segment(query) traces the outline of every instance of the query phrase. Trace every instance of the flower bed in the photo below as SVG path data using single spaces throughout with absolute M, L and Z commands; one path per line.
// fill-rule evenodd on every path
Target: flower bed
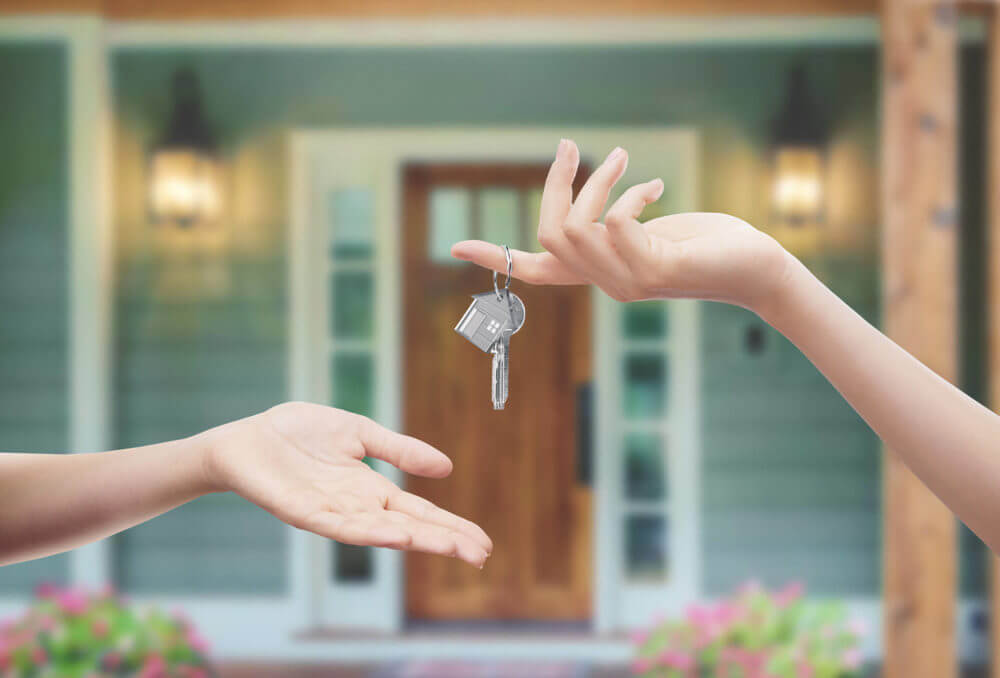
M 769 592 L 751 583 L 730 598 L 718 602 L 692 606 L 683 619 L 658 622 L 650 629 L 636 634 L 637 657 L 632 666 L 633 674 L 647 678 L 853 678 L 861 674 L 862 660 L 859 643 L 865 629 L 861 623 L 848 623 L 843 605 L 835 603 L 813 603 L 803 600 L 803 586 L 794 583 L 779 591 Z
M 19 618 L 0 623 L 0 676 L 7 678 L 107 678 L 135 675 L 140 678 L 208 678 L 213 675 L 208 660 L 208 645 L 181 615 L 168 615 L 156 609 L 138 611 L 110 590 L 93 594 L 46 585 L 37 589 L 36 602 Z

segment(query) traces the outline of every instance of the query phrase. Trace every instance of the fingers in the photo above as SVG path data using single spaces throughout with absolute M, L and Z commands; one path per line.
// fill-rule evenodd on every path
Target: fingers
M 581 227 L 588 226 L 599 220 L 609 196 L 611 190 L 627 169 L 628 156 L 624 149 L 617 147 L 612 151 L 601 165 L 591 175 L 581 190 L 567 216 L 566 221 L 570 224 L 576 225 Z
M 565 285 L 584 284 L 588 282 L 572 271 L 550 253 L 530 253 L 512 249 L 512 276 L 530 284 Z M 471 262 L 483 267 L 505 274 L 507 269 L 505 254 L 502 247 L 482 241 L 471 240 L 457 243 L 452 247 L 451 253 L 455 258 Z
M 478 568 L 483 566 L 489 553 L 478 543 L 466 535 L 442 526 L 421 522 L 406 514 L 390 511 L 375 512 L 344 515 L 331 512 L 315 513 L 302 523 L 302 527 L 321 536 L 348 544 L 418 551 L 458 558 Z
M 415 438 L 391 431 L 364 417 L 359 417 L 359 437 L 367 456 L 385 461 L 405 472 L 426 477 L 441 478 L 450 474 L 453 467 L 451 460 L 443 453 L 432 446 Z
M 541 200 L 539 220 L 539 232 L 545 227 L 559 228 L 564 222 L 572 206 L 572 186 L 579 164 L 579 151 L 574 142 L 567 139 L 562 139 L 559 144 L 556 155 L 547 175 Z
M 644 228 L 637 220 L 645 206 L 657 200 L 662 195 L 664 188 L 662 180 L 656 179 L 649 182 L 632 186 L 624 192 L 608 211 L 605 219 L 606 227 L 617 249 L 633 271 L 649 252 L 650 246 L 649 236 Z
M 385 520 L 379 521 L 374 513 L 361 513 L 346 515 L 330 512 L 319 512 L 312 515 L 301 523 L 301 527 L 322 536 L 344 543 L 361 546 L 370 546 L 403 549 L 407 548 L 412 541 L 411 533 L 401 526 Z
M 465 534 L 442 526 L 418 520 L 406 514 L 393 511 L 384 511 L 382 515 L 388 522 L 407 531 L 410 536 L 410 542 L 404 549 L 458 558 L 478 568 L 482 568 L 489 554 L 483 546 Z
M 387 509 L 408 515 L 419 521 L 432 524 L 464 534 L 478 544 L 488 553 L 492 552 L 493 544 L 488 535 L 476 524 L 443 509 L 424 498 L 402 491 L 394 495 L 391 495 L 386 505 Z

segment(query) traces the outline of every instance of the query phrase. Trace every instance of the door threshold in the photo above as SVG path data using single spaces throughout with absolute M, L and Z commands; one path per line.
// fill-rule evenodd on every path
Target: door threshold
M 409 659 L 585 661 L 603 663 L 617 663 L 630 661 L 634 649 L 625 634 L 597 634 L 589 628 L 559 628 L 532 622 L 526 625 L 520 624 L 492 628 L 456 626 L 412 629 L 408 627 L 397 633 L 337 628 L 315 628 L 297 635 L 296 644 L 302 654 L 319 659 L 331 659 L 355 661 Z

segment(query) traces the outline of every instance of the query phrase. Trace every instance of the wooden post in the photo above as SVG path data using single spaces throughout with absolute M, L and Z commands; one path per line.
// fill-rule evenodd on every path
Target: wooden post
M 944 378 L 954 381 L 957 375 L 957 282 L 956 137 L 957 87 L 956 18 L 953 5 L 923 0 L 882 0 L 883 69 L 882 186 L 883 226 L 884 323 L 889 335 Z M 884 678 L 953 678 L 957 673 L 955 630 L 956 598 L 956 519 L 888 449 L 884 465 Z
M 989 368 L 989 401 L 994 411 L 1000 411 L 1000 12 L 994 11 L 989 19 L 988 66 L 988 90 L 989 102 L 987 118 L 987 196 L 988 216 L 986 234 L 988 249 L 986 269 L 988 278 L 987 303 L 987 314 L 989 322 L 988 346 Z M 990 632 L 991 674 L 993 678 L 1000 678 L 1000 560 L 989 552 L 990 614 Z

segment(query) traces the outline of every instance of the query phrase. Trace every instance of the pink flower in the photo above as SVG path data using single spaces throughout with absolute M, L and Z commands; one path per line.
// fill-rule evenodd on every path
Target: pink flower
M 790 583 L 783 589 L 775 594 L 774 599 L 776 605 L 780 608 L 786 607 L 797 600 L 803 595 L 805 587 L 801 582 L 795 581 Z
M 43 615 L 39 621 L 39 625 L 41 630 L 50 632 L 54 630 L 57 625 L 55 619 L 48 615 Z
M 667 650 L 660 654 L 659 660 L 662 665 L 684 671 L 689 670 L 694 666 L 694 661 L 691 656 L 683 652 L 675 650 Z
M 48 662 L 48 658 L 47 654 L 42 647 L 38 646 L 32 647 L 31 656 L 32 660 L 36 666 L 40 666 L 44 665 Z
M 647 631 L 641 630 L 633 631 L 630 637 L 633 644 L 641 646 L 645 644 L 648 640 L 650 635 Z
M 0 641 L 0 671 L 6 671 L 9 667 L 11 659 L 11 652 L 10 648 Z
M 194 651 L 200 654 L 205 655 L 210 652 L 210 644 L 191 627 L 187 627 L 185 634 L 185 638 Z
M 742 596 L 750 594 L 755 594 L 761 592 L 763 588 L 759 580 L 755 579 L 750 579 L 738 588 L 737 593 Z
M 800 660 L 796 666 L 796 678 L 813 678 L 814 674 L 814 670 L 811 664 L 804 660 Z
M 98 638 L 102 638 L 107 635 L 110 629 L 110 626 L 107 620 L 103 619 L 95 619 L 91 626 L 91 631 L 94 636 Z
M 85 613 L 89 602 L 85 594 L 72 590 L 67 590 L 56 593 L 56 604 L 66 613 L 72 615 L 80 615 Z
M 166 664 L 163 658 L 158 655 L 150 655 L 144 663 L 140 674 L 140 678 L 165 678 L 166 674 Z
M 842 659 L 845 668 L 851 670 L 855 670 L 861 667 L 863 660 L 862 653 L 856 648 L 852 648 L 844 652 Z
M 866 620 L 859 618 L 855 618 L 850 621 L 847 626 L 849 633 L 858 638 L 865 636 L 868 632 L 868 626 Z
M 104 669 L 115 670 L 120 666 L 122 661 L 122 655 L 118 652 L 113 651 L 108 653 L 104 656 L 102 664 Z
M 635 674 L 642 674 L 650 671 L 653 667 L 653 663 L 651 659 L 647 658 L 636 658 L 632 664 L 632 672 Z
M 39 598 L 53 598 L 59 591 L 58 587 L 53 583 L 49 582 L 44 582 L 37 585 L 35 589 L 35 595 Z

